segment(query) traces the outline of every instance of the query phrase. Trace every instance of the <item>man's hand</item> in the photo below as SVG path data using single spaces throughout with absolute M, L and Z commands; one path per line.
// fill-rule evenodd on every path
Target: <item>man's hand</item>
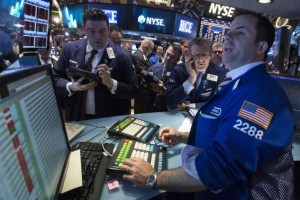
M 155 171 L 151 164 L 147 162 L 142 159 L 138 158 L 130 158 L 125 160 L 122 169 L 128 173 L 123 175 L 123 179 L 126 180 L 133 182 L 136 185 L 140 187 L 145 187 L 147 178 Z
M 152 83 L 150 81 L 149 85 L 151 90 L 157 93 L 161 93 L 165 91 L 166 89 L 163 82 L 160 80 L 159 80 L 158 84 Z
M 182 143 L 186 143 L 188 138 L 189 133 L 187 132 L 180 132 L 170 127 L 163 127 L 159 132 L 159 139 L 163 142 L 171 146 L 178 145 L 176 144 Z
M 177 108 L 180 110 L 185 110 L 189 109 L 189 106 L 190 102 L 186 101 L 185 101 L 181 102 L 181 103 L 177 105 Z
M 86 84 L 82 84 L 82 83 L 85 78 L 81 77 L 83 78 L 81 78 L 76 81 L 72 81 L 72 83 L 69 87 L 72 92 L 81 91 L 86 91 L 93 88 L 97 86 L 97 83 L 93 81 Z
M 101 64 L 99 65 L 98 65 L 96 69 L 98 74 L 101 79 L 102 83 L 107 86 L 110 91 L 113 85 L 113 79 L 112 81 L 110 70 L 106 64 Z
M 191 55 L 187 55 L 186 57 L 185 55 L 185 66 L 187 71 L 189 75 L 189 80 L 191 84 L 194 84 L 196 82 L 197 76 L 197 72 L 195 68 L 195 64 L 193 59 Z

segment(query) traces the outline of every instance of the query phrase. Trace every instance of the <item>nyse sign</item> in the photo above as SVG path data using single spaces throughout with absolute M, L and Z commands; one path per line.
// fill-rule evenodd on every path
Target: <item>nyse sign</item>
M 188 33 L 192 33 L 193 23 L 185 20 L 180 20 L 180 24 L 179 29 L 180 32 Z
M 109 19 L 109 23 L 113 24 L 117 24 L 118 23 L 117 19 L 118 21 L 117 17 L 117 13 L 118 14 L 116 10 L 103 10 L 105 14 L 106 14 Z
M 142 15 L 141 14 L 138 18 L 138 22 L 141 24 L 146 23 L 144 24 L 152 25 L 161 26 L 165 26 L 164 21 L 164 19 L 157 18 L 147 17 L 146 17 Z
M 209 9 L 209 13 L 217 15 L 220 15 L 229 17 L 233 17 L 233 14 L 235 10 L 235 8 L 231 7 L 218 4 L 212 3 L 211 4 Z

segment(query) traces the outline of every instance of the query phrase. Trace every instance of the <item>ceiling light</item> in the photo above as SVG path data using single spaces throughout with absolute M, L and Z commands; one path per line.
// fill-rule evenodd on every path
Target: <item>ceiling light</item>
M 271 3 L 273 1 L 271 0 L 257 0 L 258 2 L 264 4 Z

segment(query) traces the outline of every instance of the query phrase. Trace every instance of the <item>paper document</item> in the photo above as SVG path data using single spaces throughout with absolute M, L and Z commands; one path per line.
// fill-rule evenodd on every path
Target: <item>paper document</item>
M 191 117 L 186 117 L 183 121 L 181 125 L 178 129 L 178 131 L 183 132 L 189 132 L 191 128 L 193 120 Z
M 64 181 L 63 186 L 61 193 L 64 193 L 71 190 L 82 186 L 83 185 L 82 178 L 81 159 L 80 153 L 80 149 L 77 150 L 72 152 L 71 152 L 68 163 L 66 176 Z
M 81 125 L 73 123 L 65 123 L 65 125 L 67 133 L 68 138 L 69 142 L 71 140 L 79 134 L 85 127 L 84 125 Z

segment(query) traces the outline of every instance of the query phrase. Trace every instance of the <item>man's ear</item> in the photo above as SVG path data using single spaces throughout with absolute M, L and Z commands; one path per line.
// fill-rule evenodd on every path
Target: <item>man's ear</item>
M 263 54 L 265 53 L 268 48 L 268 45 L 266 41 L 260 41 L 262 42 L 258 42 L 257 53 L 258 55 Z

